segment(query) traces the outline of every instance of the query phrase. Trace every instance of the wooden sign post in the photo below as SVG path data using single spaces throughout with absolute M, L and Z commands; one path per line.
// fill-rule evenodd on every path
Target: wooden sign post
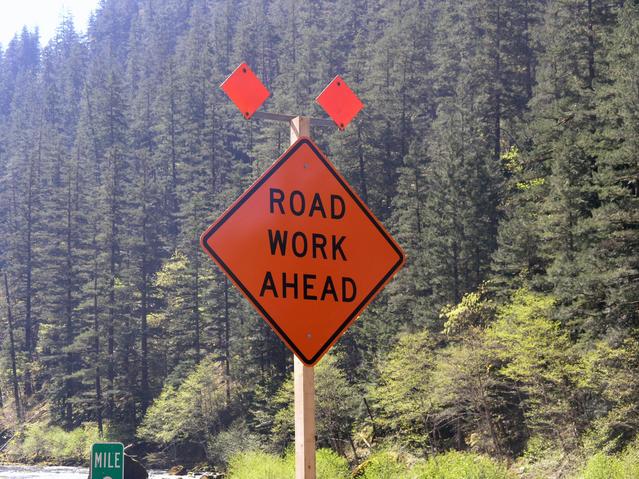
M 364 106 L 341 77 L 337 76 L 316 99 L 333 120 L 257 111 L 270 93 L 246 64 L 241 64 L 221 86 L 246 118 L 289 122 L 291 146 L 201 235 L 201 245 L 294 354 L 294 387 L 296 479 L 316 479 L 314 366 L 350 326 L 405 262 L 403 251 L 310 137 L 310 126 L 335 126 L 342 131 Z
M 316 431 L 315 424 L 315 398 L 314 367 L 305 365 L 294 355 L 294 403 L 295 425 L 295 463 L 296 479 L 316 479 L 315 435 Z
M 293 354 L 294 366 L 294 404 L 295 426 L 295 463 L 296 479 L 316 479 L 315 416 L 315 398 L 314 367 L 305 365 L 297 356 Z M 310 137 L 310 118 L 298 116 L 290 120 L 290 144 L 292 145 L 301 137 Z

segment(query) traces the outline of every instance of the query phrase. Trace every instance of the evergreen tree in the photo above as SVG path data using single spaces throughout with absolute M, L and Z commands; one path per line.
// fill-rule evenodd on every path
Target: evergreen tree
M 458 447 L 513 458 L 527 448 L 526 458 L 537 457 L 540 443 L 572 455 L 586 443 L 608 451 L 631 442 L 639 428 L 638 386 L 633 374 L 637 353 L 638 206 L 637 177 L 639 15 L 636 2 L 497 0 L 371 2 L 214 0 L 102 0 L 82 36 L 69 19 L 64 17 L 53 39 L 41 49 L 38 31 L 21 30 L 0 52 L 0 270 L 7 273 L 2 316 L 7 322 L 0 349 L 0 401 L 7 429 L 46 403 L 51 423 L 70 429 L 95 420 L 98 430 L 132 441 L 137 436 L 158 445 L 199 443 L 202 459 L 227 461 L 228 442 L 252 443 L 255 437 L 276 450 L 291 440 L 290 391 L 291 353 L 199 247 L 199 236 L 289 145 L 288 124 L 244 119 L 218 87 L 239 62 L 246 61 L 273 93 L 263 107 L 276 113 L 325 116 L 313 100 L 336 74 L 342 75 L 366 106 L 346 130 L 313 127 L 312 136 L 407 252 L 407 266 L 336 345 L 336 356 L 318 365 L 320 440 L 356 461 L 388 439 L 419 455 Z
M 79 367 L 79 357 L 73 350 L 72 346 L 80 330 L 76 308 L 81 300 L 80 287 L 82 283 L 80 259 L 84 245 L 80 235 L 81 224 L 84 220 L 78 201 L 79 182 L 77 153 L 73 149 L 77 124 L 79 117 L 79 102 L 83 78 L 85 51 L 75 30 L 71 18 L 65 18 L 59 27 L 56 36 L 43 52 L 42 88 L 44 105 L 41 162 L 45 179 L 41 188 L 44 213 L 48 224 L 39 237 L 39 243 L 43 245 L 43 254 L 46 258 L 46 275 L 41 277 L 44 302 L 46 306 L 46 315 L 43 319 L 41 345 L 44 352 L 43 362 L 51 376 L 47 381 L 50 385 L 48 393 L 53 399 L 54 416 L 61 418 L 68 429 L 79 423 L 74 413 L 73 404 L 80 389 L 74 376 Z
M 600 311 L 603 303 L 602 319 L 608 328 L 635 328 L 638 323 L 637 305 L 639 290 L 636 283 L 639 279 L 639 235 L 637 228 L 639 209 L 639 166 L 637 162 L 637 133 L 639 129 L 639 105 L 636 98 L 636 80 L 639 67 L 638 39 L 639 27 L 639 11 L 637 6 L 628 2 L 618 14 L 619 22 L 610 38 L 610 44 L 606 65 L 606 74 L 609 82 L 600 88 L 597 105 L 597 113 L 602 122 L 600 149 L 593 177 L 593 188 L 599 201 L 584 227 L 590 232 L 592 241 L 584 248 L 582 262 L 588 261 L 591 265 L 583 279 L 587 286 L 593 311 Z M 599 328 L 594 324 L 588 324 L 588 328 Z

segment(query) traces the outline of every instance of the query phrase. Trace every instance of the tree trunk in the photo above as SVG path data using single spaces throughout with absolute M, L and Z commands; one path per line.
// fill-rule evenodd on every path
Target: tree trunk
M 33 330 L 32 321 L 32 303 L 33 287 L 32 283 L 33 261 L 32 236 L 33 222 L 33 195 L 34 169 L 33 162 L 29 160 L 29 175 L 27 196 L 26 241 L 26 280 L 25 303 L 24 342 L 24 348 L 27 358 L 24 370 L 24 393 L 27 398 L 31 396 L 33 392 L 30 371 L 32 359 L 33 344 L 32 337 Z
M 361 128 L 359 124 L 357 126 L 358 149 L 359 167 L 360 182 L 360 186 L 362 197 L 364 203 L 368 203 L 368 195 L 366 177 L 365 164 L 363 148 L 362 141 Z
M 594 36 L 593 21 L 592 0 L 588 0 L 588 25 L 587 29 L 588 33 L 588 88 L 592 89 L 595 76 L 595 45 Z
M 228 294 L 229 287 L 227 278 L 225 276 L 224 281 L 224 335 L 225 333 L 224 344 L 225 378 L 227 404 L 230 404 L 231 400 L 230 373 L 230 346 L 229 348 L 230 336 L 229 303 Z
M 67 203 L 66 248 L 66 276 L 65 327 L 65 343 L 67 350 L 65 361 L 65 365 L 66 377 L 64 382 L 65 396 L 65 421 L 67 428 L 71 429 L 73 420 L 73 406 L 71 401 L 74 394 L 71 376 L 73 372 L 73 355 L 69 349 L 73 341 L 73 327 L 72 314 L 73 310 L 72 299 L 72 280 L 71 282 L 73 264 L 72 251 L 72 196 L 71 179 L 70 176 L 68 180 Z
M 19 387 L 17 375 L 16 358 L 15 346 L 13 330 L 13 321 L 7 275 L 5 271 L 4 276 L 5 296 L 7 307 L 7 311 L 10 346 L 10 353 L 12 373 L 12 382 L 16 415 L 19 422 L 23 419 L 19 393 Z
M 97 256 L 94 256 L 93 269 L 93 331 L 94 335 L 93 346 L 95 365 L 95 382 L 96 418 L 98 425 L 98 429 L 100 437 L 104 437 L 103 436 L 102 394 L 101 383 L 101 371 L 100 366 L 101 362 L 100 351 L 99 318 L 98 307 L 98 297 L 99 293 L 98 286 L 98 265 Z M 94 250 L 97 248 L 96 233 L 94 230 L 93 245 Z
M 194 323 L 195 333 L 194 344 L 196 355 L 196 363 L 199 363 L 201 358 L 201 344 L 200 340 L 201 336 L 200 300 L 199 281 L 199 259 L 197 253 L 194 259 L 195 263 L 194 280 Z

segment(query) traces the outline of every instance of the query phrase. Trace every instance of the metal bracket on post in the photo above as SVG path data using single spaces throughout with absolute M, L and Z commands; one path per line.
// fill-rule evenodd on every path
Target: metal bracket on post
M 287 122 L 291 122 L 295 118 L 303 118 L 310 123 L 310 126 L 317 127 L 335 127 L 335 123 L 331 120 L 323 118 L 305 117 L 300 117 L 293 115 L 265 112 L 258 111 L 253 114 L 252 118 L 257 119 L 274 121 Z M 302 136 L 308 136 L 307 134 Z

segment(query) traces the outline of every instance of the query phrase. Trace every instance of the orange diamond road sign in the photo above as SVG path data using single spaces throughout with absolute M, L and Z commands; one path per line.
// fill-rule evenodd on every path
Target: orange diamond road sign
M 313 365 L 324 355 L 405 262 L 405 256 L 402 250 L 336 169 L 310 139 L 302 137 L 296 142 L 208 228 L 201 238 L 203 248 L 239 288 L 279 336 L 304 364 Z
M 338 74 L 318 96 L 316 101 L 326 112 L 337 125 L 340 130 L 344 130 L 346 127 L 355 117 L 364 106 L 356 94 L 350 88 Z
M 246 63 L 241 63 L 220 86 L 222 89 L 239 109 L 246 119 L 250 119 L 253 115 L 270 95 L 270 93 L 263 84 Z

